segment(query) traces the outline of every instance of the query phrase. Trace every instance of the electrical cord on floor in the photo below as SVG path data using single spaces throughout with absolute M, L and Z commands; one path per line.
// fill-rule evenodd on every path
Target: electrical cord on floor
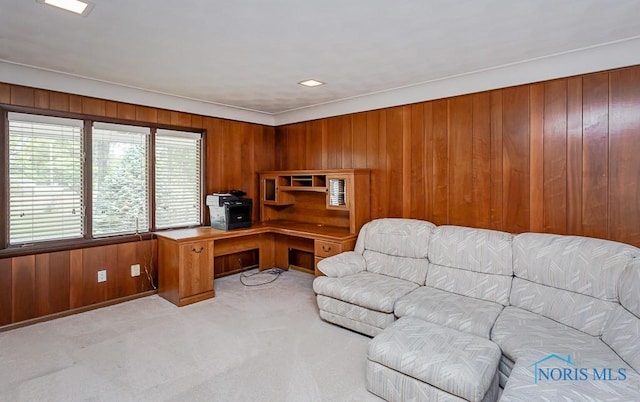
M 279 268 L 272 268 L 270 269 L 256 272 L 248 274 L 244 273 L 241 273 L 240 278 L 240 282 L 245 286 L 253 287 L 254 286 L 260 286 L 268 284 L 273 282 L 279 278 L 279 276 L 286 270 Z M 256 276 L 261 277 L 270 275 L 274 277 L 263 282 L 255 283 L 246 283 L 243 279 L 250 278 Z

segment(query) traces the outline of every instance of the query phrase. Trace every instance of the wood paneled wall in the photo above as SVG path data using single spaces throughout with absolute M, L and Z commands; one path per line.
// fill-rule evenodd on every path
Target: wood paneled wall
M 152 289 L 150 282 L 143 270 L 140 277 L 130 278 L 130 265 L 138 263 L 150 270 L 154 281 L 157 286 L 157 248 L 152 249 L 152 241 L 146 241 L 86 248 L 0 259 L 0 326 L 57 313 L 63 312 L 145 292 Z M 145 123 L 155 123 L 168 126 L 206 130 L 205 190 L 207 194 L 232 189 L 242 189 L 258 203 L 258 171 L 275 169 L 275 129 L 271 127 L 117 102 L 8 84 L 0 83 L 0 104 L 4 104 L 53 111 Z M 97 284 L 97 272 L 101 269 L 107 269 L 107 282 Z M 256 205 L 254 209 L 254 220 L 258 220 L 259 209 Z
M 0 259 L 0 326 L 75 309 L 130 296 L 154 289 L 152 283 L 157 286 L 157 239 L 144 241 L 55 252 Z M 130 277 L 130 266 L 134 264 L 141 264 L 141 275 L 137 277 Z M 98 270 L 107 270 L 107 282 L 97 283 Z M 147 277 L 146 272 L 151 276 L 152 280 Z
M 384 109 L 282 126 L 276 129 L 277 166 L 281 169 L 372 168 L 371 207 L 373 217 L 406 217 L 430 220 L 437 224 L 452 224 L 495 229 L 516 233 L 528 231 L 583 235 L 620 241 L 640 246 L 640 67 L 628 68 Z

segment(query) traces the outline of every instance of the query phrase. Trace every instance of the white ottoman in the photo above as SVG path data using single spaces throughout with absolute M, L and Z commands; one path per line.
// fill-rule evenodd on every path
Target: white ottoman
M 389 401 L 494 401 L 498 399 L 499 385 L 497 369 L 501 354 L 499 347 L 487 339 L 410 317 L 402 317 L 369 342 L 367 361 L 367 390 Z

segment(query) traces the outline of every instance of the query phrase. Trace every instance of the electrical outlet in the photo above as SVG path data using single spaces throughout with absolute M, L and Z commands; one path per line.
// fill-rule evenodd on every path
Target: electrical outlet
M 140 264 L 133 264 L 135 265 L 131 265 L 131 277 L 141 276 L 140 275 L 140 268 L 141 270 Z
M 97 272 L 98 278 L 98 283 L 107 281 L 107 271 L 105 270 L 101 270 Z

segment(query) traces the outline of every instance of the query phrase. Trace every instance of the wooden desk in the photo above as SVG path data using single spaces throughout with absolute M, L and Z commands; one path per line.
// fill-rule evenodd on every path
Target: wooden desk
M 256 223 L 250 228 L 227 231 L 206 227 L 158 232 L 159 284 L 158 294 L 176 305 L 182 306 L 210 298 L 215 297 L 214 282 L 214 257 L 258 249 L 260 270 L 275 267 L 289 269 L 289 251 L 293 249 L 313 253 L 315 265 L 323 258 L 353 249 L 358 235 L 350 233 L 348 229 L 317 224 L 278 220 L 273 220 L 266 223 Z

